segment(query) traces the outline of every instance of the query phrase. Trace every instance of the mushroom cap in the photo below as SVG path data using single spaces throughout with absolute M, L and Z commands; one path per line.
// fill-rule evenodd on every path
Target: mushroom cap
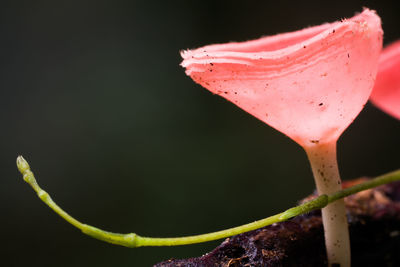
M 379 59 L 379 64 L 378 71 L 374 88 L 371 95 L 370 99 L 374 104 L 387 113 L 400 120 L 400 40 L 395 42 L 384 48 Z
M 381 50 L 383 33 L 379 16 L 374 11 L 366 10 L 350 19 L 308 28 L 299 31 L 275 35 L 245 42 L 209 45 L 193 50 L 181 51 L 184 60 L 181 64 L 192 79 L 215 94 L 220 95 L 269 125 L 287 135 L 302 146 L 335 141 L 360 112 L 368 99 L 374 83 L 379 55 Z

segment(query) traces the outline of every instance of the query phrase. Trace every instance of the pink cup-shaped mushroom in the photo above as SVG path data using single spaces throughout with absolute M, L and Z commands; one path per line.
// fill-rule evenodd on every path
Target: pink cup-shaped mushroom
M 186 68 L 186 72 L 192 79 L 212 92 L 225 98 L 259 119 L 290 137 L 303 146 L 317 142 L 326 143 L 337 139 L 358 114 L 369 97 L 374 82 L 377 65 L 376 63 L 381 47 L 382 32 L 380 26 L 380 20 L 373 11 L 366 10 L 359 15 L 347 20 L 305 29 L 297 32 L 287 33 L 246 42 L 211 45 L 196 49 L 182 52 L 183 61 L 182 66 Z
M 380 19 L 375 12 L 365 9 L 362 13 L 350 19 L 309 28 L 294 32 L 281 34 L 247 42 L 210 45 L 193 50 L 188 50 L 181 53 L 184 60 L 181 64 L 192 79 L 212 92 L 225 98 L 259 119 L 290 137 L 305 149 L 310 161 L 319 194 L 330 194 L 342 188 L 336 160 L 336 140 L 360 112 L 370 95 L 374 82 L 377 69 L 377 64 L 382 45 L 382 32 Z M 342 199 L 331 204 L 322 210 L 329 264 L 339 263 L 341 267 L 350 266 L 350 249 L 344 203 Z
M 396 118 L 400 120 L 400 40 L 383 49 L 383 50 L 379 59 L 379 66 L 375 84 L 373 91 L 370 98 L 372 102 L 378 107 L 389 114 Z

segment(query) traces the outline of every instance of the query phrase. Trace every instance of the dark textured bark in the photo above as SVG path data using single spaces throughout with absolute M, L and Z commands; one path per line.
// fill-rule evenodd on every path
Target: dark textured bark
M 199 258 L 176 260 L 172 259 L 155 265 L 157 267 L 186 266 L 194 267 L 219 266 L 223 267 L 246 266 L 323 266 L 327 264 L 320 211 L 315 211 L 308 214 L 297 217 L 289 221 L 269 226 L 229 238 L 211 252 Z M 394 183 L 358 193 L 345 199 L 348 215 L 352 255 L 352 266 L 400 266 L 400 183 Z

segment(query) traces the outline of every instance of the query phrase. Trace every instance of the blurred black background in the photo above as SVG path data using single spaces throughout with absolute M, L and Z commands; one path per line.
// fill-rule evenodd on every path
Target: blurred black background
M 190 80 L 180 66 L 179 50 L 230 41 L 243 41 L 277 33 L 291 31 L 352 16 L 364 6 L 375 9 L 382 18 L 386 44 L 400 38 L 400 8 L 394 1 L 346 1 L 73 1 L 2 1 L 0 7 L 1 58 L 0 63 L 0 114 L 1 120 L 0 145 L 1 266 L 148 266 L 165 259 L 199 256 L 215 247 L 220 241 L 182 247 L 129 249 L 106 244 L 86 236 L 62 220 L 41 202 L 17 172 L 14 159 L 20 153 L 29 161 L 41 185 L 61 207 L 83 222 L 116 232 L 133 232 L 149 236 L 178 236 L 208 232 L 238 225 L 271 215 L 291 206 L 314 189 L 312 176 L 305 153 L 296 143 L 223 99 L 213 95 Z M 343 135 L 338 144 L 338 158 L 343 179 L 378 175 L 400 167 L 400 123 L 369 104 Z

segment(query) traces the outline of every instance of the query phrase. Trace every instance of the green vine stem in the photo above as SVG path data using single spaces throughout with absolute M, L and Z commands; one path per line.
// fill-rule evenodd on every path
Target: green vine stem
M 164 238 L 143 237 L 134 233 L 122 234 L 105 231 L 100 229 L 80 222 L 72 217 L 58 206 L 51 198 L 49 194 L 40 188 L 26 160 L 21 155 L 17 159 L 17 166 L 24 179 L 34 190 L 38 194 L 39 198 L 61 217 L 84 233 L 94 238 L 113 244 L 129 247 L 156 246 L 170 246 L 185 245 L 204 242 L 211 241 L 228 237 L 253 230 L 276 223 L 285 221 L 293 217 L 307 213 L 314 210 L 323 208 L 330 203 L 361 191 L 373 188 L 385 184 L 400 180 L 400 170 L 393 171 L 368 181 L 339 191 L 330 195 L 322 195 L 310 201 L 298 206 L 289 209 L 281 213 L 257 221 L 233 228 L 205 234 L 182 237 Z

